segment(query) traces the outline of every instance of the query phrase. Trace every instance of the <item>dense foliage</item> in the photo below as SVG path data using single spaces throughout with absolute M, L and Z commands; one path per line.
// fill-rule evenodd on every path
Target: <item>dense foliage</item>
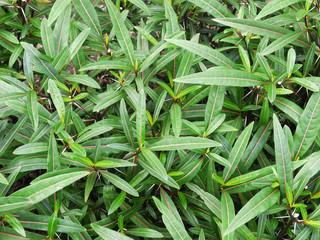
M 86 239 L 158 239 L 258 239 L 307 239 L 318 240 L 320 236 L 320 139 L 319 135 L 320 119 L 320 22 L 320 7 L 317 0 L 264 1 L 248 0 L 70 0 L 42 1 L 0 0 L 0 220 L 0 239 Z

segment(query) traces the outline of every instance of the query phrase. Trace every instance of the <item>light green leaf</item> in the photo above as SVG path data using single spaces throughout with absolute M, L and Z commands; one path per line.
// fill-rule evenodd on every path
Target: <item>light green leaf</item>
M 223 66 L 229 68 L 237 68 L 236 64 L 227 57 L 220 52 L 219 51 L 207 46 L 191 41 L 182 40 L 170 39 L 166 39 L 166 41 L 186 49 L 191 52 L 202 57 L 219 66 Z
M 232 232 L 246 223 L 253 218 L 257 216 L 271 207 L 278 201 L 280 196 L 280 192 L 279 189 L 272 189 L 271 187 L 267 187 L 262 190 L 250 199 L 246 204 L 237 214 L 234 218 L 229 225 L 230 227 L 224 232 L 224 236 Z
M 127 57 L 132 67 L 135 67 L 135 61 L 134 50 L 130 35 L 122 18 L 119 11 L 117 9 L 111 0 L 105 0 L 111 20 L 113 24 L 113 28 L 115 29 L 115 33 L 117 38 L 117 40 L 123 51 Z
M 53 102 L 57 110 L 59 116 L 61 120 L 61 122 L 64 122 L 65 114 L 65 106 L 62 97 L 61 93 L 56 84 L 53 80 L 49 79 L 48 86 L 49 91 Z
M 274 113 L 273 117 L 274 139 L 275 150 L 275 154 L 277 170 L 279 181 L 281 193 L 285 196 L 286 192 L 286 185 L 288 182 L 288 184 L 292 189 L 293 177 L 292 169 L 291 156 L 290 151 L 287 139 L 276 115 Z
M 290 5 L 300 2 L 304 2 L 306 0 L 272 0 L 265 6 L 264 7 L 259 13 L 256 17 L 255 19 L 260 19 L 279 10 L 284 8 Z
M 207 148 L 220 146 L 221 145 L 217 142 L 209 139 L 194 137 L 183 137 L 177 138 L 169 137 L 165 137 L 158 141 L 151 143 L 150 144 L 148 148 L 149 150 L 158 151 L 170 151 L 174 150 L 193 149 L 203 149 Z
M 188 75 L 184 77 L 178 78 L 173 81 L 177 82 L 181 82 L 191 84 L 215 85 L 222 86 L 246 87 L 256 86 L 267 85 L 264 79 L 259 76 L 243 71 L 218 67 L 213 67 L 207 70 L 208 71 Z

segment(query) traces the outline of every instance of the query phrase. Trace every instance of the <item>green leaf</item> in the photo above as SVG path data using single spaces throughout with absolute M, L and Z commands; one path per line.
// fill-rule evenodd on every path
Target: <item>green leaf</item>
M 4 218 L 7 222 L 15 231 L 21 235 L 21 236 L 26 237 L 26 233 L 23 227 L 17 218 L 10 214 L 6 215 L 5 214 Z
M 1 39 L 3 39 L 15 44 L 19 44 L 19 41 L 16 36 L 12 33 L 8 31 L 1 29 L 0 30 L 0 35 Z
M 188 0 L 188 1 L 193 3 L 198 6 L 202 8 L 206 11 L 213 16 L 217 18 L 234 17 L 219 1 L 215 0 Z
M 177 16 L 172 6 L 171 5 L 171 1 L 167 0 L 164 0 L 163 3 L 164 3 L 165 13 L 165 17 L 166 17 L 168 21 L 166 23 L 166 35 L 168 35 L 179 32 L 180 30 L 179 24 L 178 21 Z
M 187 187 L 193 191 L 201 197 L 208 208 L 209 208 L 220 220 L 222 215 L 221 205 L 220 201 L 210 193 L 206 192 L 196 185 L 192 183 L 186 183 Z
M 193 149 L 203 149 L 207 148 L 221 146 L 218 142 L 203 138 L 193 137 L 183 137 L 177 138 L 169 137 L 165 137 L 160 140 L 150 144 L 148 148 L 149 150 L 158 151 L 170 151 L 174 150 Z
M 108 211 L 108 215 L 112 214 L 114 212 L 121 206 L 124 201 L 126 197 L 126 192 L 121 192 L 115 199 L 112 203 Z
M 129 184 L 118 176 L 109 172 L 105 171 L 101 171 L 102 176 L 105 178 L 117 187 L 131 195 L 137 197 L 139 196 L 138 192 Z
M 32 90 L 27 93 L 27 109 L 29 117 L 31 120 L 34 129 L 35 131 L 38 127 L 39 120 L 38 107 L 37 95 L 36 91 Z
M 159 232 L 155 230 L 148 228 L 131 228 L 125 231 L 131 235 L 139 237 L 152 238 L 161 238 L 165 237 Z
M 290 77 L 292 73 L 295 63 L 296 59 L 296 53 L 294 49 L 292 48 L 290 48 L 288 52 L 287 59 L 287 71 L 288 77 Z
M 178 138 L 181 132 L 182 127 L 182 123 L 181 108 L 178 103 L 174 103 L 171 105 L 170 114 L 172 126 L 173 131 L 176 138 Z
M 276 51 L 286 46 L 286 45 L 291 43 L 301 36 L 304 32 L 292 32 L 287 34 L 286 34 L 276 40 L 269 45 L 264 49 L 263 50 L 261 54 L 263 55 L 267 55 Z
M 43 72 L 44 73 L 50 78 L 55 80 L 58 81 L 62 82 L 62 80 L 58 73 L 52 65 L 48 62 L 40 58 L 40 52 L 30 44 L 23 42 L 21 44 L 25 50 L 32 59 L 35 64 L 40 67 Z
M 46 179 L 39 181 L 36 183 L 28 186 L 17 191 L 10 195 L 10 196 L 15 197 L 20 197 L 24 198 L 28 200 L 32 203 L 34 204 L 39 202 L 48 197 L 54 193 L 60 190 L 78 180 L 88 175 L 89 173 L 90 172 L 83 171 L 79 171 L 73 173 L 63 174 Z
M 177 82 L 181 82 L 191 84 L 215 85 L 222 86 L 247 87 L 266 85 L 267 83 L 260 77 L 251 73 L 243 71 L 231 69 L 228 69 L 220 67 L 213 67 L 204 72 L 192 74 L 184 77 L 178 78 L 173 81 Z
M 128 140 L 131 147 L 135 147 L 135 145 L 136 145 L 134 141 L 133 128 L 132 124 L 129 119 L 128 113 L 126 107 L 124 99 L 122 99 L 120 103 L 120 111 L 121 121 L 123 128 L 125 134 Z
M 47 25 L 47 26 L 51 26 L 53 22 L 57 19 L 59 15 L 63 13 L 63 11 L 68 5 L 71 1 L 72 0 L 58 0 L 56 1 L 55 1 L 51 9 L 48 20 Z
M 142 148 L 145 138 L 145 131 L 146 113 L 146 97 L 143 89 L 139 94 L 139 99 L 137 107 L 136 120 L 137 139 L 138 141 L 139 147 Z
M 224 182 L 226 182 L 231 176 L 236 169 L 240 161 L 249 141 L 250 136 L 253 128 L 254 122 L 253 122 L 245 128 L 237 140 L 233 147 L 231 151 L 228 159 L 231 164 L 230 167 L 225 167 L 223 173 Z
M 48 225 L 48 234 L 50 238 L 53 238 L 56 232 L 57 228 L 58 221 L 57 212 L 53 212 L 53 213 L 50 218 Z
M 17 133 L 18 133 L 21 128 L 25 123 L 27 119 L 27 116 L 23 116 L 25 117 L 21 117 L 18 122 L 14 125 L 6 135 L 0 142 L 0 156 L 5 153 L 6 150 L 10 144 L 13 140 L 13 139 Z
M 160 200 L 155 197 L 153 197 L 153 199 L 157 207 L 162 214 L 162 220 L 169 232 L 173 239 L 190 240 L 192 239 L 188 234 L 183 225 L 177 218 L 180 218 L 180 216 L 177 216 L 172 213 Z
M 313 93 L 306 106 L 300 118 L 294 135 L 295 153 L 293 160 L 295 161 L 299 156 L 303 156 L 310 147 L 314 141 L 318 132 L 320 125 L 319 126 L 320 116 L 320 93 Z
M 260 19 L 279 10 L 284 8 L 290 5 L 292 5 L 299 2 L 304 2 L 304 0 L 283 0 L 285 1 L 278 0 L 274 0 L 270 2 L 259 12 L 255 19 Z
M 131 66 L 135 68 L 135 62 L 134 50 L 130 35 L 122 18 L 119 11 L 118 11 L 111 0 L 105 0 L 112 23 L 115 30 L 115 35 L 116 33 L 117 40 L 123 51 L 127 57 L 131 65 Z
M 166 39 L 166 41 L 186 49 L 191 52 L 202 57 L 219 66 L 223 66 L 229 68 L 237 68 L 236 64 L 227 57 L 218 51 L 212 48 L 195 42 L 183 40 L 170 39 Z
M 64 79 L 66 79 L 68 81 L 77 83 L 88 86 L 93 88 L 100 89 L 100 85 L 92 78 L 86 75 L 69 75 L 64 77 Z
M 228 193 L 224 191 L 222 191 L 221 198 L 221 202 L 222 220 L 222 224 L 223 232 L 225 232 L 230 226 L 230 224 L 233 219 L 235 215 L 235 211 L 234 206 L 232 199 Z M 223 239 L 230 240 L 234 239 L 234 232 L 230 232 L 228 235 L 223 237 Z
M 99 69 L 119 69 L 124 70 L 133 71 L 134 69 L 131 65 L 125 62 L 109 60 L 98 60 L 98 61 L 94 63 L 90 63 L 84 66 L 79 70 L 82 71 Z
M 102 239 L 107 240 L 113 239 L 122 240 L 133 240 L 133 239 L 124 235 L 120 233 L 105 227 L 99 226 L 98 224 L 90 223 L 91 226 L 94 230 Z
M 49 142 L 47 160 L 48 172 L 53 172 L 56 170 L 60 168 L 59 153 L 57 147 L 57 143 L 53 131 L 50 132 L 50 137 Z
M 248 19 L 226 18 L 223 19 L 212 19 L 217 22 L 246 32 L 250 32 L 259 35 L 263 36 L 267 36 L 271 38 L 277 39 L 284 35 L 293 32 L 285 28 L 279 27 L 273 24 L 268 23 L 264 21 L 260 21 Z M 291 43 L 303 47 L 310 47 L 310 46 L 306 41 L 298 39 Z
M 48 149 L 48 143 L 44 142 L 40 142 L 36 143 L 32 143 L 23 145 L 15 149 L 13 153 L 16 155 L 31 154 L 41 152 L 46 152 Z
M 31 204 L 30 200 L 24 197 L 20 197 L 11 196 L 7 197 L 0 197 L 0 216 L 3 216 L 23 209 L 31 205 Z
M 49 26 L 46 18 L 43 18 L 41 21 L 41 37 L 43 45 L 46 55 L 52 57 L 50 58 L 54 58 L 56 55 L 56 53 L 53 36 L 53 32 L 50 26 Z
M 100 100 L 93 110 L 94 111 L 96 112 L 108 107 L 119 101 L 123 98 L 126 93 L 121 89 L 122 90 L 116 91 L 114 92 L 109 94 L 104 98 Z
M 141 149 L 141 152 L 143 156 L 149 163 L 154 170 L 160 174 L 163 179 L 167 180 L 168 178 L 167 172 L 166 171 L 164 167 L 159 159 L 156 155 L 156 154 L 151 151 L 148 149 Z
M 284 133 L 283 129 L 282 129 L 278 119 L 274 113 L 273 118 L 274 134 L 275 154 L 277 170 L 281 192 L 285 195 L 286 193 L 286 184 L 288 184 L 292 189 L 293 178 L 292 167 L 290 150 L 289 147 L 288 142 Z
M 306 88 L 312 90 L 310 91 L 319 92 L 319 88 L 318 85 L 313 82 L 309 80 L 307 79 L 309 78 L 299 78 L 293 77 L 289 79 L 296 83 Z
M 49 91 L 53 102 L 57 110 L 59 116 L 62 123 L 64 122 L 65 115 L 66 109 L 65 111 L 65 106 L 63 101 L 61 93 L 56 84 L 53 80 L 49 79 L 48 86 Z
M 130 2 L 138 7 L 142 10 L 148 15 L 151 15 L 150 9 L 148 7 L 142 0 L 129 0 Z
M 87 177 L 86 181 L 84 197 L 84 200 L 86 203 L 92 190 L 95 184 L 96 180 L 98 176 L 97 172 L 90 172 L 90 173 Z
M 95 35 L 101 38 L 102 38 L 101 28 L 100 25 L 97 13 L 94 8 L 90 0 L 72 0 L 73 3 L 76 9 L 81 17 L 90 27 Z
M 271 207 L 278 201 L 280 196 L 280 193 L 279 189 L 273 189 L 269 187 L 267 187 L 262 190 L 254 196 L 247 202 L 245 206 L 241 208 L 241 209 L 234 218 L 229 225 L 230 227 L 224 232 L 224 236 L 232 232 L 246 223 L 263 212 L 267 210 Z

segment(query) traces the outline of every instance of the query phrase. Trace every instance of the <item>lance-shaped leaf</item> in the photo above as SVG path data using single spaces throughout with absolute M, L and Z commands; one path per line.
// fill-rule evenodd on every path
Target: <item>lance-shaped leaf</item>
M 146 97 L 143 89 L 139 94 L 139 101 L 137 107 L 136 118 L 136 122 L 137 138 L 140 148 L 142 147 L 145 139 L 145 131 L 146 113 Z
M 101 29 L 97 13 L 94 8 L 90 0 L 72 0 L 76 9 L 82 18 L 90 27 L 95 35 L 100 37 L 102 36 L 101 31 Z
M 10 196 L 8 197 L 0 197 L 0 216 L 5 216 L 3 215 L 9 214 L 16 211 L 21 210 L 31 205 L 32 204 L 30 200 L 24 197 L 20 197 Z
M 231 60 L 219 51 L 207 46 L 199 44 L 199 43 L 191 41 L 181 40 L 171 39 L 167 39 L 165 40 L 169 42 L 186 49 L 193 53 L 202 57 L 219 66 L 223 66 L 229 68 L 237 68 L 236 64 Z
M 266 143 L 271 132 L 272 126 L 272 122 L 271 120 L 265 125 L 267 126 L 262 126 L 257 130 L 247 148 L 242 156 L 241 165 L 243 165 L 245 169 L 249 169 L 255 159 L 256 159 Z
M 124 97 L 126 93 L 121 89 L 121 90 L 115 92 L 111 94 L 109 94 L 104 98 L 100 100 L 93 110 L 94 111 L 100 111 L 100 110 L 108 107 L 119 101 Z
M 232 199 L 228 193 L 224 191 L 222 191 L 221 197 L 221 201 L 222 219 L 222 224 L 223 232 L 225 232 L 230 226 L 230 224 L 233 219 L 235 215 L 235 211 L 234 206 Z M 234 232 L 232 232 L 226 236 L 223 237 L 223 240 L 230 240 L 234 239 Z
M 247 146 L 252 130 L 254 123 L 253 121 L 252 123 L 245 128 L 237 140 L 232 149 L 229 156 L 230 167 L 225 167 L 223 174 L 224 182 L 226 182 L 230 177 L 236 169 L 238 165 Z
M 130 2 L 138 7 L 142 10 L 148 15 L 152 15 L 151 14 L 149 7 L 141 0 L 129 0 Z
M 46 179 L 40 181 L 34 184 L 28 186 L 17 191 L 10 195 L 10 196 L 17 197 L 23 197 L 25 198 L 34 204 L 39 202 L 48 197 L 54 193 L 60 190 L 78 180 L 88 175 L 90 173 L 86 171 L 79 171 L 73 173 L 63 174 Z
M 27 116 L 23 116 L 25 117 L 21 117 L 19 120 L 10 130 L 0 142 L 0 156 L 5 153 L 6 150 L 12 141 L 14 137 L 18 132 L 20 129 L 25 123 L 27 119 Z
M 209 124 L 210 125 L 214 118 L 216 116 L 220 113 L 223 105 L 225 90 L 225 88 L 221 86 L 211 86 L 207 104 L 206 103 L 205 120 L 205 125 L 208 129 Z
M 58 73 L 52 65 L 52 64 L 49 63 L 41 58 L 40 57 L 40 52 L 30 44 L 23 42 L 21 44 L 25 50 L 32 59 L 35 64 L 40 67 L 43 72 L 44 73 L 50 78 L 55 80 L 58 81 L 62 82 L 62 78 L 60 77 Z
M 13 153 L 16 155 L 30 154 L 42 152 L 46 152 L 48 149 L 48 143 L 44 142 L 40 142 L 36 143 L 32 143 L 23 145 L 15 149 Z
M 141 149 L 141 152 L 143 156 L 150 164 L 152 168 L 156 171 L 166 180 L 168 179 L 168 175 L 164 167 L 159 159 L 156 155 L 156 154 L 151 151 L 148 149 Z
M 133 239 L 118 232 L 105 227 L 103 227 L 97 224 L 92 223 L 91 226 L 94 230 L 102 239 L 107 240 L 113 239 L 120 240 L 133 240 Z
M 57 147 L 57 143 L 54 134 L 53 130 L 52 132 L 51 130 L 50 135 L 48 151 L 47 159 L 48 167 L 48 172 L 52 172 L 58 169 L 59 169 L 60 165 L 58 148 Z
M 284 35 L 293 32 L 285 28 L 279 27 L 273 24 L 268 23 L 264 21 L 258 21 L 249 19 L 229 18 L 225 18 L 223 19 L 215 19 L 213 20 L 217 22 L 246 32 L 250 32 L 258 35 L 267 36 L 271 38 L 277 39 Z M 294 44 L 305 48 L 311 46 L 304 40 L 297 39 L 292 43 Z
M 181 132 L 182 127 L 182 123 L 181 108 L 178 103 L 174 103 L 171 105 L 170 114 L 172 126 L 173 131 L 176 138 L 178 138 Z
M 96 88 L 96 89 L 100 89 L 100 85 L 92 78 L 86 75 L 69 75 L 64 77 L 64 79 L 66 79 L 68 81 L 77 83 L 85 85 L 89 87 Z
M 128 183 L 124 180 L 122 179 L 118 176 L 109 172 L 105 171 L 101 171 L 102 176 L 113 184 L 117 187 L 126 192 L 134 196 L 138 197 L 139 195 L 137 191 Z
M 292 166 L 291 159 L 291 155 L 287 139 L 277 117 L 274 114 L 273 116 L 274 136 L 275 154 L 277 170 L 279 181 L 281 193 L 285 195 L 286 191 L 286 184 L 288 184 L 292 188 L 293 179 Z
M 287 34 L 286 34 L 276 40 L 269 45 L 263 50 L 261 54 L 263 55 L 267 55 L 276 51 L 282 48 L 288 44 L 289 44 L 294 41 L 301 36 L 304 32 L 292 32 Z
M 15 230 L 11 228 L 6 226 L 7 227 L 0 227 L 0 238 L 3 240 L 19 240 L 23 239 L 20 234 L 15 231 Z M 41 240 L 46 238 L 46 236 L 31 232 L 26 232 L 26 238 L 24 239 Z
M 88 176 L 86 181 L 84 197 L 84 200 L 86 203 L 92 190 L 96 181 L 98 175 L 97 172 L 91 172 Z
M 177 138 L 169 137 L 165 137 L 160 140 L 150 144 L 148 148 L 149 150 L 158 151 L 170 151 L 174 150 L 193 149 L 202 149 L 221 146 L 221 144 L 215 141 L 208 139 L 204 138 L 192 137 L 183 137 Z
M 82 71 L 98 69 L 118 69 L 130 71 L 132 71 L 135 69 L 128 63 L 119 61 L 107 60 L 100 60 L 94 63 L 90 63 L 84 66 L 79 70 Z
M 262 190 L 250 199 L 246 204 L 238 213 L 234 218 L 229 225 L 230 227 L 224 233 L 224 235 L 230 234 L 230 233 L 243 225 L 255 217 L 267 210 L 271 207 L 278 201 L 280 196 L 280 192 L 279 189 L 274 189 L 270 187 L 267 187 Z
M 132 67 L 135 67 L 135 61 L 134 50 L 130 35 L 126 26 L 119 12 L 116 7 L 111 0 L 105 0 L 112 23 L 115 30 L 115 35 L 116 33 L 117 40 L 123 51 L 127 57 Z
M 48 20 L 47 25 L 50 26 L 51 26 L 54 21 L 58 18 L 60 14 L 62 14 L 64 10 L 68 5 L 71 1 L 72 0 L 58 0 L 56 1 L 55 1 L 51 9 Z
M 54 58 L 56 55 L 56 53 L 53 36 L 53 32 L 50 26 L 48 26 L 46 17 L 45 19 L 44 17 L 41 22 L 41 36 L 42 42 L 46 55 L 51 56 L 49 57 Z
M 177 82 L 181 82 L 191 84 L 215 85 L 222 86 L 246 87 L 266 85 L 268 84 L 261 77 L 245 71 L 230 69 L 219 67 L 212 67 L 206 71 L 189 75 L 184 77 L 178 78 L 173 81 Z
M 124 201 L 126 197 L 126 192 L 121 192 L 115 199 L 112 203 L 108 211 L 108 215 L 112 214 L 115 211 L 119 208 Z
M 234 17 L 219 1 L 215 0 L 187 0 L 192 3 L 202 8 L 206 11 L 213 16 L 217 18 Z
M 200 196 L 203 200 L 208 208 L 220 219 L 221 219 L 222 210 L 221 209 L 221 204 L 219 200 L 211 194 L 205 191 L 195 184 L 191 183 L 186 183 L 187 187 Z
M 6 215 L 5 214 L 4 218 L 11 227 L 17 232 L 24 237 L 26 237 L 26 233 L 23 227 L 17 218 L 10 214 Z
M 27 93 L 27 109 L 29 117 L 31 120 L 34 129 L 35 131 L 38 127 L 39 117 L 38 110 L 38 106 L 37 95 L 36 91 L 32 90 Z
M 294 160 L 296 160 L 299 156 L 303 156 L 313 143 L 317 135 L 320 125 L 319 123 L 320 119 L 320 93 L 313 93 L 306 106 L 300 118 L 294 135 L 295 153 Z
M 166 35 L 169 34 L 169 35 L 175 33 L 179 32 L 180 30 L 180 29 L 178 21 L 177 16 L 172 6 L 171 5 L 171 1 L 167 0 L 164 0 L 165 15 L 168 20 L 166 23 Z
M 19 213 L 18 211 L 18 219 L 25 228 L 43 231 L 47 231 L 49 227 L 48 227 L 50 223 L 50 216 L 47 216 L 24 211 L 20 211 Z M 81 232 L 86 231 L 84 230 L 86 229 L 79 224 L 71 221 L 57 218 L 56 223 L 56 232 L 70 233 L 73 232 Z
M 160 200 L 155 197 L 153 197 L 153 199 L 157 207 L 162 214 L 162 218 L 163 222 L 168 230 L 173 239 L 186 240 L 190 240 L 192 239 L 187 232 L 183 224 L 176 218 L 180 218 L 180 216 L 177 216 L 170 211 Z
M 304 2 L 304 0 L 275 0 L 271 1 L 265 6 L 264 7 L 259 13 L 256 17 L 255 19 L 260 19 L 279 10 L 284 8 L 290 5 L 300 2 Z
M 161 238 L 165 237 L 159 232 L 155 230 L 148 228 L 133 228 L 126 230 L 126 232 L 134 236 L 148 238 Z
M 134 139 L 132 123 L 130 122 L 128 114 L 125 103 L 126 102 L 122 99 L 120 103 L 120 111 L 121 121 L 123 128 L 125 134 L 128 140 L 131 147 L 135 147 L 136 143 L 135 145 Z
M 65 114 L 65 106 L 62 97 L 61 93 L 56 84 L 53 80 L 49 79 L 48 86 L 49 91 L 53 102 L 55 106 L 59 116 L 61 120 L 61 122 L 64 122 Z

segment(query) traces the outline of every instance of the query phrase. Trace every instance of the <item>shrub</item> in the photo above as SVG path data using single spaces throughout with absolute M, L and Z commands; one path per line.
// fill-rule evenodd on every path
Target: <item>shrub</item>
M 226 0 L 154 0 L 92 1 L 88 0 L 22 1 L 2 0 L 0 4 L 0 120 L 0 216 L 2 223 L 0 239 L 124 239 L 282 239 L 319 239 L 320 221 L 319 136 L 320 118 L 319 1 L 301 0 L 282 1 Z

